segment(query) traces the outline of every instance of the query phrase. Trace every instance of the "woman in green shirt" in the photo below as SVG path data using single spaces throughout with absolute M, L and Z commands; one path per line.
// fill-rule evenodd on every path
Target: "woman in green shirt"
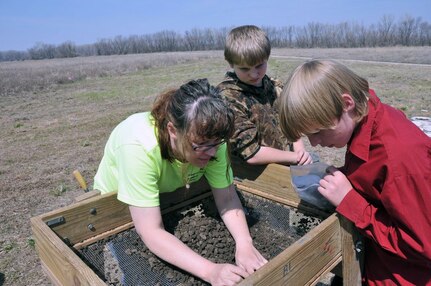
M 242 207 L 234 188 L 232 170 L 230 166 L 226 143 L 232 134 L 234 126 L 234 114 L 224 103 L 217 90 L 212 87 L 206 79 L 191 80 L 179 88 L 167 91 L 158 96 L 151 111 L 132 115 L 117 126 L 111 134 L 106 145 L 103 157 L 94 180 L 94 187 L 103 193 L 118 192 L 118 199 L 129 205 L 131 214 L 136 230 L 148 248 L 162 259 L 214 285 L 234 285 L 267 262 L 253 245 Z M 160 208 L 159 193 L 170 192 L 199 180 L 202 176 L 206 178 L 211 188 L 220 215 L 235 241 L 236 245 L 235 259 L 236 265 L 214 263 L 197 254 L 164 228 Z

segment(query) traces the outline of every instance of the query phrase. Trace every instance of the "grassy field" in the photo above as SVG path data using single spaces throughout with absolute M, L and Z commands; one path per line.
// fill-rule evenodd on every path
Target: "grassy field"
M 29 218 L 73 203 L 75 197 L 82 193 L 72 175 L 73 169 L 79 169 L 91 186 L 94 175 L 103 152 L 104 145 L 112 129 L 122 120 L 132 113 L 149 110 L 156 94 L 167 88 L 177 86 L 189 79 L 207 77 L 213 84 L 217 84 L 228 69 L 221 51 L 208 52 L 152 54 L 15 62 L 0 62 L 0 188 L 0 273 L 5 285 L 50 285 L 49 281 L 43 273 L 36 253 L 30 227 Z M 382 49 L 352 49 L 274 50 L 269 65 L 269 75 L 286 80 L 293 68 L 308 58 L 336 58 L 367 79 L 382 101 L 402 110 L 409 116 L 431 116 L 431 47 L 409 48 L 398 47 Z M 322 160 L 340 166 L 343 162 L 343 150 L 310 148 L 321 156 Z

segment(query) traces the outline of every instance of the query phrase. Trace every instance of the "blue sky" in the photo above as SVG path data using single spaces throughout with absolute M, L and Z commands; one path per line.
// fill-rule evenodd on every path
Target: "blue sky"
M 214 28 L 229 27 L 246 24 L 277 27 L 288 26 L 303 26 L 312 22 L 335 24 L 345 21 L 367 25 L 378 23 L 384 15 L 391 15 L 397 23 L 404 15 L 421 18 L 431 24 L 431 0 L 265 0 L 261 1 L 241 0 L 124 0 L 0 0 L 0 51 L 13 50 L 26 50 L 39 42 L 57 45 L 70 40 L 77 45 L 94 43 L 102 38 L 112 38 L 119 35 L 124 36 L 149 34 L 164 30 L 172 30 L 180 33 L 195 28 Z

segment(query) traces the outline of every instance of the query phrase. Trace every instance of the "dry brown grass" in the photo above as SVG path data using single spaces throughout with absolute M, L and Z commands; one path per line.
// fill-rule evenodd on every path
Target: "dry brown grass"
M 200 52 L 192 53 L 176 52 L 174 53 L 160 53 L 113 56 L 101 56 L 70 58 L 50 60 L 34 60 L 10 62 L 0 62 L 0 95 L 9 95 L 27 91 L 35 92 L 48 89 L 54 89 L 59 85 L 71 83 L 87 79 L 91 79 L 101 77 L 110 77 L 134 73 L 158 67 L 166 67 L 195 61 L 200 59 L 217 58 L 221 58 L 221 52 Z
M 423 47 L 396 47 L 374 48 L 346 48 L 324 49 L 274 49 L 272 53 L 273 56 L 294 56 L 302 58 L 328 58 L 351 61 L 367 61 L 386 62 L 401 63 L 424 64 L 431 64 L 431 47 L 427 46 Z
M 131 113 L 149 109 L 155 95 L 169 86 L 176 86 L 190 78 L 207 77 L 214 84 L 221 80 L 228 67 L 223 59 L 222 52 L 209 52 L 160 54 L 85 58 L 7 63 L 0 63 L 0 183 L 0 269 L 6 278 L 5 285 L 46 285 L 50 283 L 42 271 L 33 244 L 29 220 L 33 216 L 71 204 L 76 196 L 82 194 L 72 176 L 72 170 L 79 168 L 91 187 L 93 178 L 102 154 L 104 145 L 113 127 Z M 383 61 L 389 57 L 393 62 L 404 61 L 406 52 L 414 63 L 429 63 L 430 49 L 426 48 L 400 48 L 385 50 L 354 49 L 350 50 L 274 50 L 274 55 L 286 54 L 298 57 L 330 57 L 349 60 L 343 62 L 368 79 L 382 100 L 404 110 L 408 116 L 416 115 L 431 116 L 431 65 L 415 65 L 355 62 L 350 59 L 373 60 Z M 270 62 L 269 74 L 285 80 L 292 69 L 302 62 L 303 58 L 281 58 L 273 57 Z M 342 164 L 343 150 L 324 149 L 314 148 L 324 161 L 338 165 Z M 64 80 L 71 75 L 74 80 Z

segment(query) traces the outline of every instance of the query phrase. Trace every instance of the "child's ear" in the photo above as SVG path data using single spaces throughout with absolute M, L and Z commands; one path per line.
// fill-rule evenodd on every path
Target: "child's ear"
M 355 102 L 350 94 L 345 93 L 340 96 L 342 97 L 344 104 L 344 111 L 351 111 L 355 109 Z
M 171 138 L 176 139 L 177 137 L 177 131 L 172 122 L 169 121 L 167 124 L 167 129 L 169 134 Z

